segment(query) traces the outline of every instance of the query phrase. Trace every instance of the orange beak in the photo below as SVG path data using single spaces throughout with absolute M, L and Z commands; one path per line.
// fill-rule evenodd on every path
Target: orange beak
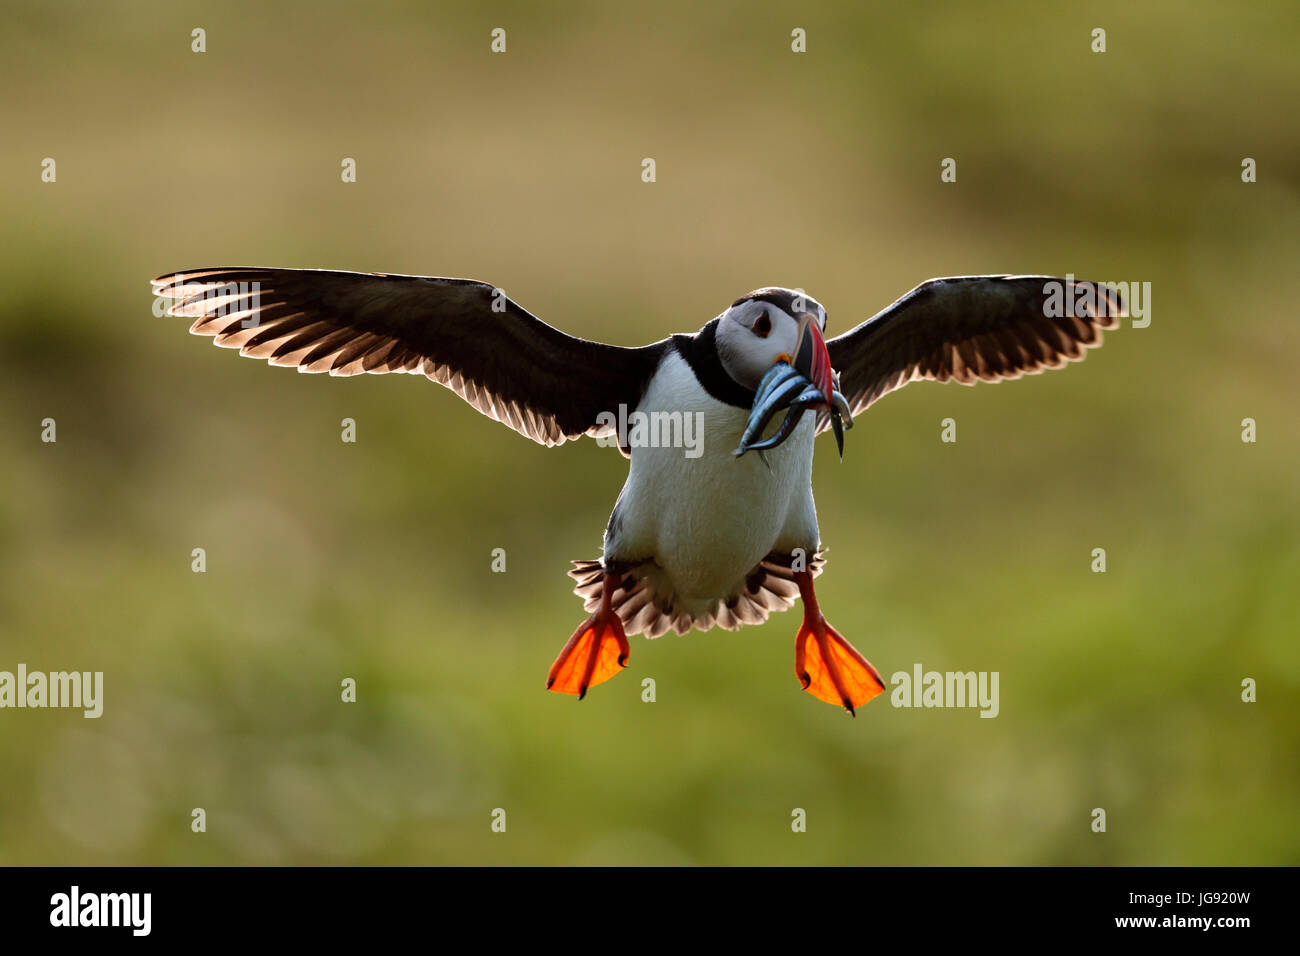
M 822 393 L 826 400 L 825 404 L 815 408 L 829 408 L 834 386 L 831 361 L 816 315 L 806 313 L 800 316 L 794 356 L 792 365 L 815 385 Z

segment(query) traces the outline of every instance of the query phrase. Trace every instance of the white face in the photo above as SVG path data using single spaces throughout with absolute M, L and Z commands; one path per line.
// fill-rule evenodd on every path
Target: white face
M 794 307 L 803 306 L 803 311 L 792 314 L 769 301 L 749 299 L 738 302 L 721 315 L 716 335 L 717 350 L 721 364 L 734 381 L 748 389 L 756 389 L 763 377 L 780 356 L 792 357 L 796 346 L 799 314 L 810 313 L 816 317 L 821 331 L 825 331 L 826 313 L 823 307 L 810 297 L 790 290 L 770 290 L 788 294 Z

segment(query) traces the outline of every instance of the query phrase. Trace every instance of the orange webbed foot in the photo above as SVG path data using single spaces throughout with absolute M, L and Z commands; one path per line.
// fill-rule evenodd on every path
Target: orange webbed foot
M 626 666 L 631 651 L 621 621 L 610 605 L 610 598 L 619 585 L 618 579 L 606 574 L 600 608 L 577 628 L 552 665 L 548 676 L 547 689 L 557 692 L 576 695 L 582 700 L 589 688 L 608 680 Z
M 830 625 L 821 613 L 813 592 L 810 572 L 802 572 L 796 575 L 804 602 L 805 619 L 796 637 L 796 655 L 795 672 L 803 688 L 825 702 L 844 707 L 852 716 L 856 709 L 884 692 L 885 686 L 876 668 Z

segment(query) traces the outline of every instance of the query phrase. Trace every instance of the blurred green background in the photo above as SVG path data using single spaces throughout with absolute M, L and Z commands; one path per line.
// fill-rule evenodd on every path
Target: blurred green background
M 269 9 L 197 3 L 5 3 L 0 215 L 0 669 L 104 670 L 105 715 L 96 722 L 62 710 L 0 712 L 0 863 L 1290 864 L 1300 862 L 1297 431 L 1300 24 L 1294 4 L 746 4 L 302 3 Z M 805 287 L 842 332 L 931 275 L 1011 271 L 1154 283 L 1151 326 L 1117 331 L 1082 366 L 995 387 L 910 386 L 860 417 L 841 465 L 823 439 L 814 484 L 830 563 L 818 586 L 828 617 L 882 670 L 999 670 L 1002 712 L 894 709 L 883 696 L 852 718 L 801 693 L 791 670 L 797 611 L 742 631 L 634 640 L 629 670 L 579 703 L 543 690 L 547 666 L 583 613 L 565 574 L 570 559 L 595 557 L 626 463 L 589 440 L 549 451 L 478 415 L 448 392 L 413 375 L 329 380 L 242 360 L 152 313 L 147 279 L 180 268 L 255 264 L 472 276 L 496 283 L 534 313 L 571 332 L 629 346 L 697 327 L 754 286 Z M 489 30 L 507 28 L 507 54 L 489 54 Z M 941 158 L 958 159 L 958 183 L 940 183 Z M 940 419 L 957 419 L 958 443 L 939 442 Z M 358 183 L 340 183 L 341 158 L 357 159 Z M 355 677 L 360 701 L 340 703 L 339 682 Z M 1240 182 L 1242 157 L 1258 161 L 1258 184 Z M 490 573 L 491 549 L 507 549 L 508 573 Z M 190 833 L 192 807 L 206 808 L 208 833 Z M 1090 573 L 1092 548 L 1107 549 L 1108 573 Z M 341 418 L 358 421 L 357 444 L 340 442 Z M 1242 678 L 1258 680 L 1258 703 L 1240 702 Z M 57 184 L 40 182 L 42 158 L 57 159 Z M 1240 441 L 1242 418 L 1258 420 L 1258 443 Z M 1092 808 L 1108 810 L 1108 833 L 1090 831 Z M 792 28 L 807 30 L 808 53 L 790 52 Z M 57 444 L 39 441 L 44 417 L 57 419 Z M 1107 29 L 1107 53 L 1090 52 L 1092 28 Z M 192 548 L 207 549 L 207 573 L 190 572 Z M 656 158 L 658 182 L 641 182 L 641 158 Z M 190 29 L 202 26 L 208 52 L 191 53 Z M 793 808 L 807 810 L 807 833 L 791 833 Z M 657 702 L 641 702 L 643 678 L 657 680 Z M 496 807 L 507 810 L 507 833 L 490 832 Z

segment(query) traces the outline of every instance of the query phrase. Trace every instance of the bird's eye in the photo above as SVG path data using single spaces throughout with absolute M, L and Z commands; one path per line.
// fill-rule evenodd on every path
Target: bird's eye
M 770 333 L 772 329 L 772 324 L 769 316 L 767 312 L 763 312 L 753 326 L 754 333 L 760 337 L 767 337 Z

